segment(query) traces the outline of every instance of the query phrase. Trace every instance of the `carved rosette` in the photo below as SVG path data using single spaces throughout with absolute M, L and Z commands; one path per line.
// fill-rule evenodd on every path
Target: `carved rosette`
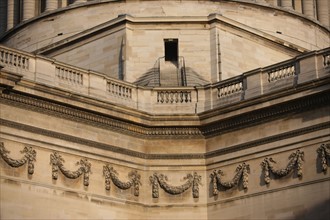
M 277 162 L 272 159 L 273 158 L 265 158 L 261 164 L 262 167 L 264 171 L 264 179 L 267 185 L 268 184 L 270 183 L 270 172 L 274 174 L 274 175 L 278 177 L 282 177 L 287 175 L 292 172 L 295 167 L 297 167 L 297 173 L 298 177 L 302 177 L 302 163 L 304 155 L 304 152 L 297 150 L 298 151 L 292 153 L 289 157 L 290 160 L 286 168 L 281 169 L 277 170 L 273 167 L 273 164 Z
M 243 188 L 246 189 L 248 188 L 248 179 L 249 165 L 245 163 L 241 163 L 236 169 L 236 173 L 232 180 L 230 181 L 222 181 L 221 175 L 222 177 L 224 174 L 222 170 L 214 170 L 210 175 L 211 180 L 212 182 L 213 190 L 213 194 L 214 196 L 218 195 L 219 190 L 219 186 L 221 186 L 227 188 L 227 189 L 232 188 L 238 185 L 240 180 L 242 179 Z
M 89 184 L 89 175 L 91 171 L 91 165 L 87 159 L 86 158 L 82 159 L 75 164 L 81 166 L 76 170 L 78 171 L 70 171 L 64 167 L 63 163 L 65 162 L 61 155 L 60 156 L 58 152 L 54 152 L 54 153 L 50 155 L 50 162 L 52 166 L 52 178 L 57 181 L 58 175 L 58 171 L 60 170 L 62 174 L 68 178 L 72 179 L 76 179 L 80 177 L 82 175 L 84 175 L 84 186 L 88 186 Z
M 188 175 L 182 179 L 187 180 L 187 182 L 179 186 L 172 186 L 167 183 L 168 179 L 164 174 L 159 174 L 155 173 L 149 178 L 152 185 L 152 197 L 155 198 L 159 198 L 159 186 L 166 192 L 173 195 L 181 194 L 187 190 L 192 187 L 192 190 L 193 198 L 199 198 L 199 185 L 201 182 L 201 176 L 195 172 L 192 174 L 186 174 Z
M 23 150 L 19 151 L 23 154 L 24 154 L 23 158 L 21 159 L 16 160 L 9 157 L 8 154 L 11 152 L 7 150 L 6 150 L 3 143 L 4 142 L 0 142 L 0 154 L 3 159 L 6 163 L 12 167 L 19 167 L 27 163 L 28 165 L 28 174 L 31 175 L 34 173 L 34 163 L 36 160 L 36 152 L 33 148 L 29 146 L 25 146 Z
M 112 180 L 113 184 L 119 188 L 123 190 L 126 190 L 132 187 L 133 187 L 135 196 L 139 196 L 139 187 L 141 184 L 140 179 L 141 177 L 136 170 L 132 171 L 128 174 L 128 176 L 130 179 L 129 181 L 125 182 L 119 180 L 117 171 L 109 164 L 107 164 L 107 165 L 103 167 L 103 174 L 105 177 L 105 188 L 106 190 L 110 190 L 110 180 Z
M 330 145 L 329 143 L 327 144 L 322 144 L 317 150 L 317 152 L 321 160 L 322 171 L 325 173 L 327 172 L 328 166 L 328 160 L 330 160 Z

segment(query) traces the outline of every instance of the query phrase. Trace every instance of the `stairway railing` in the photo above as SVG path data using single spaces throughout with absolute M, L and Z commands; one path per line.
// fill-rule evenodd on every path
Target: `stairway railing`
M 187 86 L 186 68 L 185 67 L 185 60 L 183 56 L 179 56 L 179 67 L 178 67 L 180 71 L 181 77 L 181 85 L 179 86 Z

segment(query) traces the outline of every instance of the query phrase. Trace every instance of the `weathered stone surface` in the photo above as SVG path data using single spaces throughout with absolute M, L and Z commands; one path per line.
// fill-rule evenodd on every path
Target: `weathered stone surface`
M 270 1 L 266 0 L 246 1 L 129 1 L 76 1 L 66 7 L 67 1 L 60 1 L 57 11 L 50 9 L 38 18 L 33 18 L 4 35 L 0 49 L 0 219 L 7 219 L 324 219 L 330 216 L 329 202 L 330 86 L 330 64 L 329 31 L 313 21 L 294 12 L 302 9 L 301 1 Z M 180 62 L 164 61 L 164 39 L 178 39 Z M 187 86 L 177 86 L 182 79 L 174 79 L 173 68 L 182 69 L 183 56 L 187 70 Z M 307 15 L 313 17 L 311 5 L 305 5 Z M 282 7 L 269 7 L 280 2 Z M 153 76 L 159 70 L 161 75 Z

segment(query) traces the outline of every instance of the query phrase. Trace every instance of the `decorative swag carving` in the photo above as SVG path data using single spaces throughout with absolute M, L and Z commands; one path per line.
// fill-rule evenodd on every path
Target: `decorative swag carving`
M 114 185 L 123 190 L 126 190 L 132 187 L 133 185 L 134 189 L 134 194 L 135 196 L 139 196 L 139 185 L 141 185 L 140 178 L 141 178 L 140 174 L 138 174 L 136 170 L 132 171 L 128 174 L 128 176 L 130 179 L 129 181 L 125 182 L 120 181 L 117 175 L 118 175 L 117 171 L 109 164 L 107 164 L 107 165 L 103 167 L 103 173 L 105 177 L 106 190 L 110 190 L 110 179 L 111 179 Z
M 321 145 L 317 150 L 317 152 L 321 160 L 321 161 L 322 170 L 325 174 L 328 168 L 328 160 L 330 160 L 330 143 L 326 144 L 321 144 Z
M 261 164 L 262 167 L 264 171 L 264 179 L 267 185 L 268 184 L 270 183 L 270 178 L 269 173 L 271 172 L 275 175 L 279 177 L 282 177 L 287 175 L 293 170 L 296 165 L 297 169 L 297 173 L 298 177 L 302 177 L 302 163 L 304 155 L 304 152 L 297 150 L 298 151 L 292 153 L 289 157 L 290 160 L 286 168 L 277 170 L 274 169 L 273 164 L 273 163 L 277 163 L 271 158 L 265 158 Z
M 8 154 L 11 152 L 6 149 L 5 150 L 4 143 L 2 142 L 0 142 L 0 154 L 3 159 L 6 163 L 12 167 L 19 167 L 27 163 L 28 165 L 28 174 L 31 175 L 34 173 L 34 163 L 36 160 L 36 152 L 33 148 L 29 146 L 25 146 L 23 150 L 19 151 L 24 154 L 23 158 L 21 159 L 16 160 L 9 157 Z
M 232 188 L 238 185 L 241 178 L 243 183 L 243 188 L 246 189 L 248 188 L 248 179 L 249 165 L 245 163 L 241 163 L 236 169 L 236 173 L 232 180 L 230 181 L 222 181 L 221 178 L 224 174 L 222 170 L 214 170 L 210 175 L 211 181 L 212 179 L 213 189 L 213 194 L 214 196 L 218 195 L 219 187 L 220 186 L 227 188 Z
M 187 176 L 183 178 L 185 179 L 183 180 L 187 180 L 187 182 L 180 186 L 172 186 L 167 183 L 168 179 L 166 175 L 162 174 L 159 174 L 155 173 L 149 178 L 152 185 L 152 197 L 155 198 L 159 198 L 159 186 L 166 192 L 173 195 L 181 194 L 187 190 L 192 186 L 192 190 L 193 198 L 199 198 L 199 185 L 201 182 L 201 176 L 195 172 L 192 174 L 187 174 Z
M 58 175 L 58 170 L 60 170 L 67 178 L 74 179 L 79 178 L 83 173 L 84 175 L 84 186 L 88 186 L 89 184 L 89 175 L 91 171 L 91 165 L 87 159 L 86 158 L 82 159 L 75 164 L 80 166 L 77 171 L 70 171 L 63 166 L 63 162 L 65 162 L 61 155 L 60 156 L 58 152 L 54 152 L 54 153 L 50 155 L 50 162 L 52 165 L 52 178 L 57 181 Z

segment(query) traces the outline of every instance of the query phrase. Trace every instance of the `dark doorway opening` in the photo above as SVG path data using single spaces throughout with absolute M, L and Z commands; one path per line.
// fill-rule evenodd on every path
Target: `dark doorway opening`
M 178 39 L 164 39 L 165 53 L 165 61 L 169 61 L 176 62 L 178 61 Z

